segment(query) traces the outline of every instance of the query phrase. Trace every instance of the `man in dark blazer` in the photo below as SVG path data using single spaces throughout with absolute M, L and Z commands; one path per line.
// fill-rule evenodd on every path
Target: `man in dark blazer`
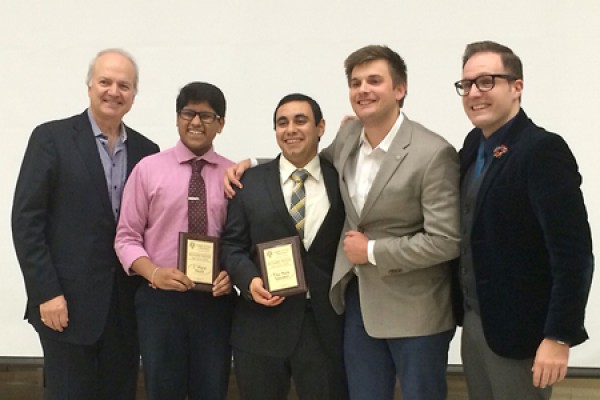
M 138 69 L 131 56 L 122 50 L 110 49 L 99 53 L 91 63 L 88 75 L 89 108 L 81 114 L 62 120 L 42 124 L 33 131 L 25 154 L 16 188 L 12 213 L 13 240 L 24 278 L 28 299 L 25 316 L 39 334 L 44 356 L 46 395 L 48 399 L 134 399 L 139 358 L 133 301 L 137 280 L 126 277 L 113 248 L 121 194 L 126 177 L 138 161 L 145 156 L 158 151 L 158 146 L 122 123 L 122 117 L 130 110 L 137 91 Z
M 318 142 L 324 132 L 325 124 L 318 104 L 309 96 L 294 94 L 283 98 L 277 106 L 274 116 L 275 131 L 282 154 L 274 160 L 247 171 L 242 181 L 245 188 L 237 193 L 229 205 L 226 225 L 221 238 L 221 260 L 242 295 L 234 314 L 232 333 L 235 371 L 243 400 L 279 400 L 287 398 L 292 375 L 299 398 L 309 400 L 346 398 L 342 356 L 342 318 L 335 313 L 330 304 L 328 296 L 336 250 L 344 218 L 343 204 L 339 193 L 337 173 L 331 164 L 317 156 Z M 301 236 L 300 252 L 309 292 L 286 297 L 276 296 L 266 290 L 256 261 L 258 244 L 293 236 Z M 289 211 L 294 183 L 289 175 L 297 169 L 304 169 L 308 175 L 305 182 L 305 224 L 300 234 Z
M 581 179 L 575 159 L 563 138 L 535 125 L 520 107 L 523 84 L 522 62 L 509 48 L 493 42 L 477 42 L 467 46 L 463 59 L 463 79 L 455 83 L 458 94 L 462 96 L 464 110 L 475 127 L 468 135 L 460 152 L 461 172 L 461 191 L 462 251 L 457 273 L 461 289 L 458 294 L 457 311 L 460 320 L 464 310 L 462 355 L 470 399 L 548 399 L 551 394 L 551 385 L 563 379 L 567 370 L 569 347 L 582 343 L 588 338 L 584 325 L 584 314 L 591 283 L 593 264 L 591 237 L 584 200 L 580 189 Z

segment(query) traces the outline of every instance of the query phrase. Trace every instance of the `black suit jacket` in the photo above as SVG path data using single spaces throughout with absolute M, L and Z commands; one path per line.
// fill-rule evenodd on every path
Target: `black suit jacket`
M 256 261 L 256 244 L 297 235 L 295 227 L 284 200 L 280 182 L 279 157 L 272 161 L 248 170 L 243 177 L 244 189 L 239 191 L 229 204 L 227 220 L 221 239 L 221 262 L 228 271 L 234 284 L 243 292 L 235 310 L 232 332 L 232 345 L 247 352 L 269 356 L 284 357 L 290 356 L 298 341 L 306 307 L 306 295 L 288 296 L 281 305 L 269 308 L 253 302 L 248 289 L 252 278 L 260 276 Z M 336 251 L 344 219 L 343 205 L 339 192 L 337 172 L 330 163 L 321 158 L 321 167 L 330 203 L 330 208 L 310 248 L 301 250 L 305 274 L 311 297 L 311 302 L 324 348 L 331 351 L 333 357 L 341 358 L 342 330 L 342 319 L 334 311 L 329 301 L 329 292 Z
M 545 338 L 559 339 L 576 346 L 588 338 L 584 325 L 584 313 L 592 278 L 593 264 L 591 237 L 584 200 L 580 189 L 581 179 L 575 159 L 564 140 L 559 136 L 535 125 L 521 109 L 510 127 L 505 139 L 506 152 L 493 158 L 481 184 L 476 202 L 472 233 L 470 240 L 483 328 L 486 339 L 491 349 L 501 356 L 519 359 L 533 357 L 541 341 Z M 475 129 L 466 138 L 460 156 L 462 179 L 475 159 L 482 131 Z M 462 311 L 462 301 L 459 297 L 457 308 Z
M 12 212 L 13 239 L 18 259 L 24 276 L 28 299 L 26 317 L 40 334 L 49 338 L 77 344 L 90 344 L 96 341 L 103 332 L 116 275 L 119 304 L 124 325 L 134 328 L 133 297 L 137 281 L 126 277 L 114 251 L 116 224 L 110 201 L 104 172 L 87 112 L 62 120 L 49 122 L 37 127 L 31 135 L 18 178 Z M 69 325 L 61 334 L 50 329 L 40 322 L 39 305 L 59 295 L 65 295 L 69 316 Z M 127 127 L 127 174 L 142 157 L 159 151 L 158 146 L 134 130 Z

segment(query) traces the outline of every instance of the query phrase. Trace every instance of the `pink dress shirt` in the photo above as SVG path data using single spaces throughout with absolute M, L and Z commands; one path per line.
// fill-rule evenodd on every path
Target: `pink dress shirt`
M 133 170 L 125 186 L 121 207 L 121 212 L 115 242 L 115 250 L 127 274 L 135 273 L 129 270 L 133 262 L 141 257 L 146 256 L 159 267 L 177 268 L 178 233 L 188 231 L 188 188 L 191 175 L 191 160 L 197 158 L 180 140 L 174 147 L 142 159 Z M 227 201 L 224 195 L 223 179 L 225 170 L 233 162 L 219 155 L 212 148 L 201 157 L 208 162 L 201 172 L 206 184 L 208 220 L 208 235 L 219 237 L 226 221 Z

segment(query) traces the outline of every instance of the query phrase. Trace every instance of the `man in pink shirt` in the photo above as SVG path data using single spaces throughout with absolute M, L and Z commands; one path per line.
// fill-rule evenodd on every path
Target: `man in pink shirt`
M 142 275 L 150 284 L 140 286 L 136 295 L 136 309 L 147 396 L 151 399 L 226 399 L 231 356 L 229 341 L 234 294 L 226 271 L 221 271 L 213 283 L 212 293 L 193 290 L 194 284 L 177 266 L 179 232 L 188 232 L 188 196 L 193 160 L 202 159 L 204 164 L 201 174 L 206 187 L 207 235 L 219 237 L 226 219 L 227 201 L 224 197 L 223 178 L 224 170 L 233 163 L 216 153 L 212 145 L 214 138 L 222 131 L 225 121 L 226 102 L 223 93 L 216 86 L 202 82 L 194 82 L 184 86 L 176 100 L 177 123 L 180 139 L 176 146 L 141 161 L 133 171 L 124 189 L 121 213 L 115 243 L 116 252 L 127 273 Z

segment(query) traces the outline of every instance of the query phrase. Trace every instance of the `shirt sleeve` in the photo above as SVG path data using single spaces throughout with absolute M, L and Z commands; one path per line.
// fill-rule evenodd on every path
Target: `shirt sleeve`
M 126 273 L 133 274 L 130 268 L 134 261 L 141 257 L 149 257 L 144 245 L 144 232 L 147 225 L 150 202 L 146 184 L 144 178 L 144 171 L 143 164 L 138 164 L 132 172 L 125 186 L 121 206 L 121 212 L 117 229 L 115 244 L 115 251 Z

